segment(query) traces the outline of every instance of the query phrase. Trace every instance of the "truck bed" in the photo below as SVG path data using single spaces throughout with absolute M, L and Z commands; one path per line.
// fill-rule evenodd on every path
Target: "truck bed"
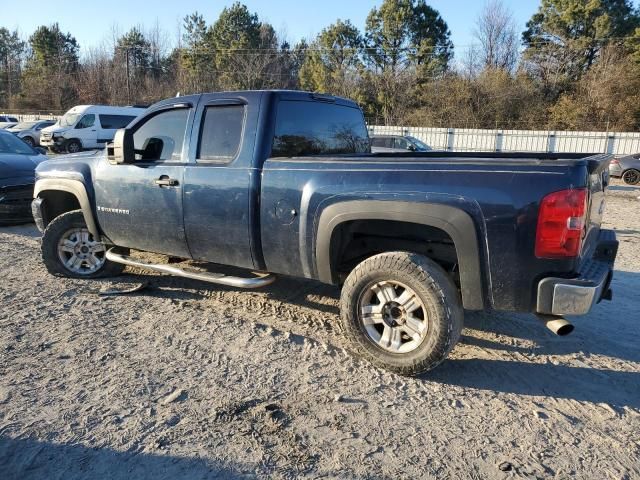
M 374 200 L 380 202 L 406 202 L 408 209 L 418 209 L 420 205 L 454 205 L 465 211 L 473 220 L 477 231 L 473 233 L 480 246 L 482 277 L 488 287 L 483 302 L 487 308 L 530 311 L 535 299 L 521 296 L 521 292 L 534 292 L 536 282 L 547 273 L 570 276 L 578 271 L 583 258 L 590 254 L 599 233 L 606 171 L 609 157 L 605 155 L 496 153 L 427 152 L 402 154 L 384 153 L 361 155 L 322 156 L 268 159 L 263 166 L 261 224 L 262 249 L 267 270 L 290 275 L 323 279 L 316 266 L 318 262 L 316 241 L 321 215 L 331 204 L 358 199 Z M 540 260 L 534 256 L 537 216 L 541 199 L 548 193 L 565 189 L 569 186 L 591 188 L 591 217 L 581 258 Z M 285 212 L 295 212 L 300 218 L 294 220 Z M 385 209 L 385 203 L 379 203 L 379 209 Z M 279 205 L 275 211 L 270 205 Z

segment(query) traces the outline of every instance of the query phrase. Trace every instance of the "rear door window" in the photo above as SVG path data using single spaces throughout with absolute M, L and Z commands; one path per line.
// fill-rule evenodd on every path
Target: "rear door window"
M 100 114 L 99 119 L 102 129 L 119 129 L 124 128 L 136 118 L 136 116 L 126 115 L 108 115 Z
M 244 113 L 245 109 L 243 105 L 222 105 L 206 107 L 202 121 L 198 148 L 197 161 L 228 163 L 234 159 L 238 152 L 241 142 L 244 120 Z
M 357 108 L 330 103 L 307 101 L 280 101 L 277 113 L 275 133 L 272 148 L 272 157 L 285 157 L 342 154 L 358 154 L 369 153 L 370 149 L 369 140 L 362 112 Z

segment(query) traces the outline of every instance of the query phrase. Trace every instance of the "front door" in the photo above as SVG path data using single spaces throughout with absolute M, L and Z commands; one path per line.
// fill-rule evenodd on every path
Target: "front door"
M 76 124 L 73 131 L 72 136 L 80 140 L 82 148 L 88 149 L 97 148 L 97 131 L 96 118 L 95 114 L 85 114 Z
M 191 119 L 191 109 L 182 105 L 175 108 L 170 107 L 151 114 L 140 123 L 136 124 L 133 136 L 136 160 L 129 164 L 112 164 L 105 158 L 96 170 L 95 187 L 97 218 L 103 232 L 115 245 L 186 258 L 191 258 L 185 238 L 182 201 L 185 151 L 183 147 L 186 131 Z

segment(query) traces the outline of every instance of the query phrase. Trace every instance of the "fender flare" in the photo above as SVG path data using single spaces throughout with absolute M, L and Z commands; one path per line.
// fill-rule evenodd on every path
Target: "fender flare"
M 43 192 L 52 190 L 63 191 L 73 194 L 78 201 L 84 216 L 85 222 L 89 231 L 97 240 L 101 237 L 93 213 L 86 189 L 83 183 L 79 180 L 67 179 L 49 179 L 38 179 L 35 184 L 34 189 L 34 198 L 38 198 L 39 194 Z
M 335 283 L 331 262 L 331 242 L 334 231 L 342 223 L 355 220 L 386 220 L 407 222 L 431 226 L 445 231 L 453 240 L 458 257 L 463 307 L 470 310 L 484 310 L 483 281 L 480 252 L 477 235 L 477 228 L 471 216 L 460 208 L 434 203 L 414 203 L 393 201 L 361 200 L 334 203 L 323 210 L 317 225 L 316 246 L 315 250 L 318 279 L 325 283 Z

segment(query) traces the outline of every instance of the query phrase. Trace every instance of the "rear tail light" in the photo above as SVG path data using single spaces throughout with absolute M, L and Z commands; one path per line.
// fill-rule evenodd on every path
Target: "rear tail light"
M 574 257 L 579 254 L 581 245 L 583 231 L 585 227 L 588 196 L 587 189 L 571 189 L 552 193 L 543 198 L 540 208 L 536 236 L 535 255 L 540 258 L 559 258 Z

